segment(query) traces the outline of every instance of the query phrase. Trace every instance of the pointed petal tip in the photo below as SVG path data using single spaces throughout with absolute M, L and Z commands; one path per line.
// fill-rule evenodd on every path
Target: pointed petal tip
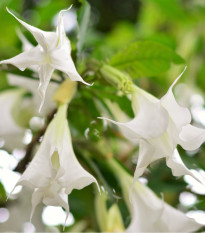
M 11 191 L 10 193 L 9 191 L 6 201 L 7 203 L 8 200 L 11 196 L 15 189 L 19 184 L 19 180 L 15 185 Z
M 98 183 L 96 179 L 95 178 L 95 182 L 97 186 L 99 192 L 101 195 L 101 190 Z
M 8 13 L 15 17 L 15 16 L 7 6 L 6 5 L 6 9 Z
M 112 121 L 112 120 L 105 117 L 98 117 L 96 118 L 104 120 L 108 120 Z
M 122 125 L 126 123 L 124 123 L 115 121 L 111 119 L 104 117 L 96 117 L 99 119 L 111 122 L 112 123 L 118 125 Z
M 99 119 L 111 122 L 115 124 L 119 124 L 117 123 L 121 124 L 120 123 L 113 120 L 109 119 L 105 117 L 96 117 Z
M 92 86 L 94 85 L 94 82 L 90 84 L 87 85 Z
M 44 103 L 44 100 L 42 100 L 38 111 L 40 114 L 43 107 Z
M 77 80 L 75 81 L 80 81 L 86 85 L 91 86 L 95 85 L 94 84 L 94 82 L 92 83 L 91 84 L 86 82 L 81 78 L 81 80 Z
M 39 110 L 39 114 L 40 113 L 44 104 L 45 99 L 45 95 L 43 91 L 42 90 L 41 86 L 39 84 L 38 91 L 39 95 L 41 99 L 41 101 L 40 106 L 38 112 Z
M 65 221 L 63 227 L 63 232 L 65 229 L 66 224 L 68 217 L 69 213 L 66 211 L 66 216 Z
M 8 64 L 6 61 L 8 60 L 2 60 L 1 62 L 0 60 L 0 64 Z
M 42 109 L 44 103 L 45 102 L 41 101 L 38 111 L 40 114 Z
M 29 222 L 31 223 L 34 212 L 33 208 L 30 215 Z
M 63 11 L 68 11 L 72 8 L 73 4 L 71 4 L 68 8 Z
M 184 69 L 179 76 L 178 76 L 169 89 L 172 89 L 173 87 L 178 81 L 184 73 L 186 71 L 187 67 L 187 64 Z
M 73 4 L 71 4 L 68 8 L 61 10 L 60 13 L 62 13 L 68 11 L 72 8 Z

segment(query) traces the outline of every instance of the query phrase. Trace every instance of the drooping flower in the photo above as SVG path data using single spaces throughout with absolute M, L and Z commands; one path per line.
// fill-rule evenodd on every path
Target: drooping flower
M 139 142 L 139 155 L 137 165 L 134 176 L 135 180 L 142 175 L 150 163 L 164 157 L 166 158 L 166 163 L 172 170 L 173 175 L 177 176 L 188 175 L 192 176 L 205 185 L 205 180 L 201 177 L 197 175 L 186 167 L 180 157 L 176 149 L 178 144 L 182 146 L 186 150 L 195 150 L 205 141 L 205 130 L 191 125 L 191 115 L 188 109 L 178 105 L 173 94 L 172 89 L 176 82 L 181 77 L 182 73 L 171 86 L 168 91 L 160 100 L 139 88 L 135 86 L 135 91 L 132 95 L 132 106 L 135 114 L 135 118 L 128 122 L 124 123 L 114 121 L 106 118 L 102 118 L 110 121 L 120 127 L 124 135 L 130 140 Z
M 174 208 L 159 198 L 146 186 L 138 181 L 137 180 L 130 192 L 130 189 L 133 183 L 133 179 L 115 160 L 111 159 L 109 161 L 111 167 L 116 173 L 119 180 L 121 184 L 123 194 L 126 203 L 131 214 L 131 222 L 125 232 L 192 232 L 197 230 L 203 226 L 198 223 L 193 219 L 188 217 L 182 212 Z
M 5 142 L 5 147 L 9 150 L 10 150 L 16 146 L 18 147 L 18 146 L 22 144 L 22 140 L 25 130 L 26 129 L 17 124 L 16 117 L 16 109 L 19 105 L 18 104 L 20 100 L 22 100 L 23 95 L 25 94 L 25 90 L 21 89 L 9 89 L 11 90 L 6 90 L 1 92 L 0 95 L 0 107 L 1 111 L 0 130 L 0 138 L 1 138 L 6 141 Z
M 63 72 L 73 81 L 80 81 L 87 84 L 81 77 L 78 73 L 72 60 L 71 55 L 71 47 L 70 42 L 66 36 L 63 23 L 62 13 L 70 9 L 60 11 L 58 17 L 58 21 L 57 25 L 56 32 L 47 32 L 39 29 L 26 23 L 18 18 L 12 13 L 7 9 L 9 13 L 15 17 L 34 37 L 38 43 L 37 47 L 32 47 L 28 50 L 10 59 L 4 60 L 0 62 L 0 64 L 11 64 L 23 71 L 28 67 L 38 67 L 38 70 L 40 82 L 38 90 L 42 100 L 40 110 L 42 106 L 45 98 L 46 90 L 50 80 L 51 76 L 55 69 L 59 70 Z
M 71 193 L 73 189 L 81 189 L 94 182 L 97 184 L 96 179 L 84 169 L 77 160 L 73 150 L 70 133 L 66 116 L 67 104 L 62 104 L 59 108 L 55 117 L 49 125 L 47 129 L 42 142 L 36 154 L 16 185 L 20 185 L 27 186 L 33 189 L 32 202 L 32 210 L 31 217 L 36 207 L 41 201 L 46 205 L 61 206 L 66 209 L 67 215 L 69 211 L 68 200 L 67 195 Z

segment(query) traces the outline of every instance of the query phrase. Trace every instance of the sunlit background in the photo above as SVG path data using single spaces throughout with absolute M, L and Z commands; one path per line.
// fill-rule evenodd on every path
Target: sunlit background
M 86 49 L 85 54 L 91 54 L 99 59 L 106 58 L 130 42 L 139 39 L 150 39 L 164 43 L 177 51 L 185 60 L 188 66 L 187 71 L 175 88 L 176 98 L 180 104 L 189 108 L 193 117 L 193 124 L 205 128 L 205 110 L 204 106 L 205 76 L 205 0 L 145 0 L 141 1 L 133 0 L 120 0 L 116 1 L 102 0 L 89 0 L 92 10 L 90 29 L 86 39 Z M 34 116 L 29 123 L 30 129 L 22 131 L 21 146 L 14 148 L 15 142 L 18 135 L 14 135 L 11 139 L 11 145 L 5 145 L 4 138 L 0 138 L 0 232 L 13 231 L 31 232 L 44 231 L 57 232 L 59 225 L 61 230 L 64 223 L 66 214 L 62 208 L 39 205 L 31 223 L 29 219 L 31 206 L 31 192 L 27 189 L 20 187 L 13 189 L 20 176 L 18 172 L 13 171 L 19 162 L 26 154 L 26 146 L 31 142 L 34 132 L 42 128 L 45 123 L 43 116 Z M 14 56 L 21 51 L 21 43 L 16 33 L 17 27 L 21 29 L 34 45 L 36 43 L 30 34 L 24 30 L 5 10 L 6 6 L 15 11 L 17 15 L 36 27 L 46 30 L 55 30 L 59 10 L 68 8 L 73 3 L 72 9 L 64 14 L 64 25 L 67 33 L 73 44 L 76 40 L 76 33 L 77 27 L 76 12 L 80 5 L 79 1 L 53 0 L 0 0 L 0 27 L 1 31 L 0 42 L 0 60 Z M 205 223 L 205 188 L 188 175 L 176 181 L 163 162 L 153 164 L 150 168 L 152 175 L 148 174 L 140 180 L 144 183 L 147 183 L 157 194 L 164 193 L 164 198 L 167 202 L 183 211 L 200 223 Z M 83 203 L 77 203 L 75 197 L 81 197 L 78 190 L 72 194 L 69 201 L 71 210 L 66 223 L 66 229 L 81 231 L 91 228 L 92 224 L 84 217 L 93 212 Z M 178 76 L 182 67 L 172 66 L 168 72 L 161 74 L 156 77 L 138 79 L 136 83 L 160 98 L 165 93 L 170 83 Z M 191 153 L 178 148 L 185 163 L 193 169 L 198 168 L 204 173 L 205 165 L 205 146 Z M 8 86 L 6 74 L 0 70 L 0 91 L 5 90 Z M 84 189 L 81 195 L 85 195 L 90 190 Z M 88 196 L 81 201 L 90 200 Z M 76 214 L 76 209 L 81 212 Z

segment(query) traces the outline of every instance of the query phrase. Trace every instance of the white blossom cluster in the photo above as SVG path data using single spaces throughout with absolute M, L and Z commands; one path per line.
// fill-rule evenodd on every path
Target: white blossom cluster
M 131 102 L 135 117 L 130 121 L 124 123 L 105 118 L 104 119 L 118 125 L 124 136 L 129 140 L 139 144 L 139 155 L 133 180 L 114 160 L 110 159 L 110 165 L 119 177 L 125 199 L 132 217 L 131 222 L 127 229 L 123 229 L 128 232 L 160 232 L 193 232 L 202 226 L 178 210 L 172 207 L 159 198 L 147 187 L 137 180 L 151 163 L 161 158 L 166 158 L 166 163 L 171 169 L 174 176 L 190 175 L 205 186 L 205 178 L 195 170 L 189 170 L 184 164 L 177 150 L 177 144 L 187 150 L 196 150 L 205 141 L 205 130 L 191 125 L 191 115 L 188 109 L 180 106 L 176 101 L 172 91 L 173 87 L 179 78 L 178 78 L 162 98 L 158 99 L 136 86 L 132 94 Z M 37 73 L 40 81 L 38 89 L 34 80 L 22 80 L 20 76 L 10 74 L 8 78 L 10 83 L 22 88 L 2 92 L 0 96 L 1 115 L 0 128 L 0 136 L 5 138 L 9 135 L 22 135 L 22 129 L 16 123 L 12 117 L 11 112 L 16 103 L 25 93 L 24 89 L 28 89 L 33 93 L 35 105 L 40 105 L 40 109 L 49 111 L 52 107 L 49 101 L 57 88 L 57 84 L 49 83 L 55 69 L 62 71 L 69 80 L 81 82 L 88 85 L 78 73 L 71 57 L 71 46 L 64 29 L 63 14 L 67 9 L 59 12 L 56 32 L 43 31 L 22 21 L 9 11 L 34 37 L 39 45 L 33 47 L 21 33 L 20 37 L 24 45 L 24 52 L 12 58 L 0 62 L 0 64 L 12 64 L 22 71 L 29 68 Z M 65 103 L 59 103 L 57 113 L 47 128 L 40 146 L 33 159 L 24 172 L 16 185 L 28 186 L 33 190 L 32 201 L 32 216 L 37 205 L 42 201 L 45 205 L 62 206 L 69 215 L 68 195 L 75 189 L 81 189 L 93 183 L 98 186 L 97 180 L 82 167 L 75 156 L 72 145 L 72 140 L 66 116 L 68 105 L 71 100 L 72 94 Z M 41 101 L 37 100 L 37 88 L 40 95 Z

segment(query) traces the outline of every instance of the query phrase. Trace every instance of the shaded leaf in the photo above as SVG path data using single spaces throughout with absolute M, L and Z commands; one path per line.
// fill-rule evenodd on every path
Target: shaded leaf
M 112 57 L 109 64 L 121 70 L 125 71 L 133 77 L 131 78 L 136 78 L 146 76 L 151 76 L 156 75 L 165 71 L 169 69 L 171 61 L 176 64 L 181 64 L 185 61 L 178 55 L 169 47 L 163 44 L 153 41 L 137 41 L 129 45 L 129 46 Z
M 3 203 L 6 202 L 7 197 L 6 192 L 2 183 L 0 181 L 0 205 L 1 205 L 5 204 Z

